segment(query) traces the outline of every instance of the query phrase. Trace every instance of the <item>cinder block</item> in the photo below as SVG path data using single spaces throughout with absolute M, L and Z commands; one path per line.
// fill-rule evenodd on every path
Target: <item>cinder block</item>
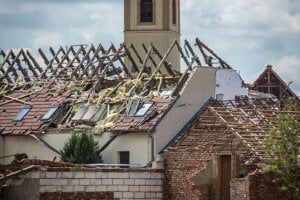
M 114 192 L 114 198 L 123 198 L 123 192 Z
M 152 199 L 156 198 L 156 193 L 148 192 L 146 194 L 146 199 Z
M 68 180 L 66 179 L 52 179 L 52 185 L 60 186 L 61 185 L 68 185 Z
M 56 178 L 57 177 L 57 173 L 55 172 L 46 172 L 46 178 Z
M 85 188 L 83 187 L 85 186 L 74 186 L 74 192 L 83 192 Z
M 41 193 L 45 193 L 46 191 L 46 186 L 40 186 L 39 189 L 40 194 Z
M 144 179 L 135 179 L 135 185 L 146 185 L 146 180 Z
M 68 185 L 74 186 L 78 186 L 79 184 L 79 179 L 69 179 L 68 181 Z
M 126 185 L 119 185 L 118 187 L 118 191 L 123 191 L 121 192 L 128 191 L 129 191 L 129 187 Z
M 101 179 L 93 179 L 95 178 L 91 179 L 91 185 L 96 185 L 94 186 L 102 185 L 102 183 Z
M 113 185 L 123 185 L 124 184 L 124 180 L 122 179 L 113 179 Z
M 55 186 L 46 186 L 45 192 L 57 192 L 57 187 Z
M 118 174 L 119 178 L 121 178 L 126 179 L 130 177 L 130 176 L 129 172 L 121 172 Z
M 112 179 L 102 179 L 102 185 L 112 185 Z
M 150 178 L 150 172 L 130 172 L 130 178 Z
M 134 185 L 134 179 L 124 179 L 124 185 Z
M 100 185 L 102 186 L 96 186 L 96 192 L 104 192 L 108 191 L 107 188 L 107 186 L 106 186 Z
M 96 172 L 85 172 L 85 178 L 96 178 Z
M 104 172 L 96 172 L 96 178 L 107 178 L 108 177 L 108 173 Z
M 156 192 L 162 192 L 163 191 L 163 187 L 161 186 L 149 186 L 151 187 L 151 191 Z
M 84 172 L 74 172 L 74 178 L 84 178 Z
M 145 197 L 145 193 L 143 192 L 134 192 L 134 198 L 144 199 Z
M 124 192 L 123 194 L 123 198 L 127 198 L 132 199 L 134 195 L 133 196 L 133 192 Z
M 114 185 L 111 185 L 107 186 L 107 191 L 118 191 L 118 186 Z
M 73 172 L 62 172 L 61 175 L 62 178 L 73 178 Z
M 40 185 L 43 186 L 48 185 L 52 185 L 52 179 L 40 179 Z
M 156 192 L 156 198 L 161 199 L 163 198 L 163 193 L 162 192 L 158 192 L 157 194 Z
M 163 177 L 163 173 L 159 173 L 151 172 L 151 176 L 149 177 L 156 179 L 162 179 Z
M 95 192 L 96 190 L 96 186 L 86 186 L 85 189 L 86 192 Z
M 140 186 L 140 191 L 143 192 L 150 192 L 151 190 L 151 186 Z
M 157 186 L 158 185 L 162 185 L 162 180 L 158 179 L 146 179 L 146 185 L 152 185 Z
M 80 179 L 79 181 L 79 185 L 85 185 L 83 186 L 87 185 L 90 185 L 91 181 L 90 179 Z
M 129 191 L 133 192 L 137 192 L 141 190 L 140 189 L 139 186 L 129 186 Z
M 107 176 L 108 174 L 108 178 L 119 178 L 119 173 L 117 172 L 108 172 Z
M 74 187 L 72 186 L 62 186 L 61 189 L 62 192 L 74 192 Z

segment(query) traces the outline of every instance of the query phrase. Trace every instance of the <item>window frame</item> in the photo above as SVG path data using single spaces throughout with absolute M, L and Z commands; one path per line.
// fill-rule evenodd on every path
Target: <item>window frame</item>
M 23 107 L 14 118 L 13 120 L 12 118 L 12 122 L 18 122 L 22 121 L 29 112 L 31 110 L 32 106 L 28 107 Z
M 151 100 L 149 101 L 133 100 L 131 103 L 127 116 L 130 117 L 142 117 L 146 115 L 149 110 L 150 110 L 153 105 L 154 105 L 155 101 Z M 143 108 L 144 106 L 145 105 L 149 105 L 148 107 L 144 108 Z M 141 110 L 143 109 L 146 109 L 146 110 L 142 112 Z
M 53 117 L 60 107 L 61 106 L 51 106 L 48 110 L 40 119 L 40 121 L 47 121 L 51 120 L 52 116 Z M 47 119 L 46 117 L 47 115 Z

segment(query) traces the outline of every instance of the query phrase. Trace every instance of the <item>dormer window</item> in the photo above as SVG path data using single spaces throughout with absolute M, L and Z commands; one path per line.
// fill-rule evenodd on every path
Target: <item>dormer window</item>
M 56 106 L 53 106 L 49 108 L 49 109 L 40 120 L 43 121 L 49 121 L 53 116 L 58 109 L 60 107 Z
M 154 103 L 154 101 L 142 102 L 139 100 L 133 100 L 130 107 L 128 114 L 128 116 L 135 117 L 141 117 L 145 115 L 149 110 Z
M 141 0 L 140 5 L 140 22 L 153 22 L 153 4 L 152 0 Z
M 23 119 L 29 111 L 30 111 L 31 107 L 25 107 L 20 110 L 20 111 L 12 121 L 14 122 L 18 122 L 23 120 Z

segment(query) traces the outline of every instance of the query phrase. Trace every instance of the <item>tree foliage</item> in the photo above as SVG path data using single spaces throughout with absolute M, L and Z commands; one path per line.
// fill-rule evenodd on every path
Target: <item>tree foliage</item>
M 75 163 L 80 164 L 101 163 L 102 161 L 102 157 L 100 154 L 100 149 L 97 141 L 94 140 L 93 135 L 89 133 L 84 132 L 82 133 L 77 133 L 73 134 L 69 140 L 65 143 L 62 150 L 61 151 L 61 160 L 65 162 Z
M 291 191 L 294 199 L 300 199 L 300 162 L 299 158 L 300 154 L 300 122 L 291 117 L 287 115 L 282 115 L 278 117 L 278 125 L 276 129 L 271 131 L 270 137 L 267 141 L 266 146 L 269 152 L 274 158 L 270 160 L 270 164 L 266 168 L 267 170 L 276 174 L 278 178 L 276 179 L 281 185 L 281 189 Z

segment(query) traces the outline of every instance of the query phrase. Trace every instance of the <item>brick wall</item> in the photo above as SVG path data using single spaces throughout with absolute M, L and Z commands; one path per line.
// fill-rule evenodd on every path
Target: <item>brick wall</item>
M 207 153 L 203 150 L 199 150 L 198 148 L 181 148 L 173 147 L 175 148 L 170 148 L 164 153 L 165 163 L 165 171 L 164 194 L 164 198 L 167 199 L 177 200 L 210 199 L 210 186 L 204 185 L 200 187 L 196 187 L 189 179 L 198 172 L 202 171 L 206 166 L 209 159 L 209 153 Z
M 39 171 L 30 173 L 23 176 L 24 179 L 39 179 L 39 192 L 42 200 L 47 200 L 56 195 L 65 195 L 66 198 L 71 195 L 92 195 L 96 193 L 99 195 L 109 195 L 113 194 L 114 199 L 163 199 L 163 181 L 164 175 L 162 170 L 142 169 L 90 169 L 54 168 L 48 168 L 47 171 Z M 85 198 L 77 198 L 81 200 Z
M 230 199 L 233 200 L 249 200 L 249 184 L 248 179 L 244 178 L 238 178 L 230 180 Z
M 249 200 L 254 200 L 261 199 L 266 200 L 270 199 L 275 200 L 287 200 L 291 199 L 291 196 L 289 192 L 285 192 L 281 191 L 279 185 L 273 181 L 275 178 L 274 174 L 260 172 L 256 172 L 251 174 L 247 177 L 249 182 Z

